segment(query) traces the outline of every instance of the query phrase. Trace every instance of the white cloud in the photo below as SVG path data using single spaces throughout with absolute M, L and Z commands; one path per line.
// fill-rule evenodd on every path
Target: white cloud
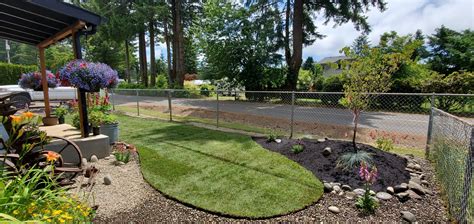
M 417 29 L 421 29 L 425 35 L 432 34 L 435 29 L 443 25 L 455 30 L 474 29 L 474 19 L 473 15 L 474 9 L 474 1 L 470 0 L 387 0 L 387 10 L 383 12 L 373 9 L 367 13 L 369 23 L 373 31 L 369 35 L 369 40 L 376 45 L 381 34 L 394 30 L 401 35 L 416 32 Z M 326 36 L 324 39 L 318 40 L 312 45 L 304 48 L 303 53 L 304 58 L 311 56 L 317 60 L 329 56 L 339 55 L 339 50 L 345 46 L 349 46 L 360 33 L 354 27 L 351 23 L 346 24 L 334 28 L 332 22 L 324 26 L 322 20 L 317 20 L 318 31 Z

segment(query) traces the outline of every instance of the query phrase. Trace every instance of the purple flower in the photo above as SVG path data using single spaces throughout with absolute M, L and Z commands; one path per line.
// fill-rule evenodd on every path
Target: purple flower
M 118 83 L 118 76 L 117 72 L 104 63 L 95 63 L 89 62 L 82 60 L 73 60 L 64 66 L 59 72 L 60 79 L 69 83 L 73 86 L 77 88 L 83 89 L 90 92 L 95 92 L 101 89 L 106 88 L 115 88 Z
M 373 165 L 370 169 L 367 164 L 363 162 L 362 161 L 359 170 L 359 175 L 363 181 L 364 180 L 367 183 L 373 184 L 378 176 L 378 172 L 376 167 L 374 166 Z
M 19 84 L 21 88 L 28 89 L 41 90 L 42 88 L 42 77 L 41 73 L 36 71 L 37 72 L 33 72 L 22 74 L 18 84 Z M 47 80 L 48 86 L 49 88 L 53 88 L 57 87 L 59 82 L 54 75 L 50 71 L 46 71 Z

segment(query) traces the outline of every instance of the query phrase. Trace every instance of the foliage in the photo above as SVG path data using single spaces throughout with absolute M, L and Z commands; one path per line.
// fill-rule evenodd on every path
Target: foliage
M 372 164 L 372 154 L 368 152 L 360 150 L 356 151 L 358 152 L 349 152 L 342 155 L 339 157 L 337 162 L 336 167 L 341 168 L 344 170 L 352 170 L 358 166 L 362 163 L 368 164 Z
M 90 122 L 92 127 L 99 127 L 101 125 L 105 115 L 102 111 L 94 110 L 96 111 L 93 111 L 89 112 L 88 119 L 89 117 L 89 122 Z
M 117 144 L 113 153 L 117 161 L 120 161 L 126 163 L 130 162 L 131 156 L 136 154 L 136 149 L 135 147 L 124 144 Z
M 30 72 L 28 73 L 22 74 L 20 79 L 19 82 L 20 87 L 24 89 L 42 90 L 42 74 L 39 72 Z M 56 88 L 59 82 L 55 75 L 50 72 L 51 71 L 46 71 L 47 81 L 49 89 L 50 88 Z
M 382 137 L 380 137 L 376 139 L 377 148 L 381 149 L 381 150 L 389 152 L 393 150 L 394 149 L 393 140 L 390 138 Z
M 314 61 L 313 57 L 308 57 L 304 63 L 303 62 L 302 69 L 305 70 L 311 70 L 313 67 L 315 62 Z
M 370 194 L 370 185 L 372 185 L 376 180 L 378 175 L 377 168 L 373 166 L 369 168 L 367 164 L 361 161 L 359 171 L 359 175 L 364 182 L 365 187 L 365 191 L 362 197 L 358 198 L 357 203 L 356 201 L 356 206 L 361 209 L 366 213 L 369 214 L 374 213 L 376 208 L 378 207 L 378 203 L 376 201 Z
M 355 39 L 351 47 L 352 51 L 357 55 L 361 56 L 364 52 L 364 49 L 370 47 L 370 42 L 369 42 L 367 34 L 362 34 Z
M 304 145 L 299 143 L 297 144 L 292 145 L 291 150 L 294 154 L 296 154 L 300 153 L 304 151 Z
M 297 88 L 298 90 L 309 91 L 322 91 L 324 79 L 322 75 L 323 70 L 321 65 L 319 64 L 313 64 L 310 68 L 309 70 L 300 70 L 298 78 Z
M 79 112 L 74 112 L 72 115 L 72 126 L 78 129 L 80 129 L 80 117 Z
M 58 117 L 63 117 L 69 112 L 67 108 L 63 105 L 61 105 L 57 107 L 54 110 L 54 114 Z
M 118 78 L 117 71 L 111 69 L 108 65 L 101 63 L 93 63 L 82 60 L 73 60 L 66 65 L 59 71 L 60 79 L 68 82 L 73 86 L 77 88 L 83 89 L 90 92 L 96 92 L 101 89 L 108 88 L 115 88 L 118 83 Z
M 19 79 L 20 79 L 22 73 L 25 73 L 32 72 L 38 69 L 38 67 L 34 65 L 29 65 L 13 64 L 9 64 L 1 62 L 0 63 L 0 75 L 1 73 L 2 77 L 0 80 L 0 85 L 2 85 L 17 84 Z
M 132 83 L 124 82 L 120 82 L 117 87 L 119 89 L 146 89 L 146 88 L 143 84 L 139 83 Z
M 156 83 L 155 88 L 162 89 L 167 89 L 168 87 L 168 78 L 165 74 L 161 74 L 156 77 Z
M 275 130 L 271 130 L 267 135 L 267 142 L 276 142 L 276 139 L 278 139 L 278 134 Z
M 42 169 L 32 168 L 25 173 L 17 176 L 3 172 L 0 175 L 0 213 L 4 218 L 7 214 L 11 218 L 21 221 L 30 221 L 52 223 L 86 223 L 91 222 L 94 214 L 93 210 L 85 204 L 76 198 L 71 197 L 64 189 L 57 185 L 56 181 L 51 177 L 50 172 Z M 3 218 L 0 218 L 0 222 L 5 221 Z
M 348 80 L 345 75 L 341 74 L 337 75 L 330 76 L 324 79 L 323 83 L 323 87 L 322 91 L 325 92 L 342 92 L 344 88 L 344 86 L 347 82 Z

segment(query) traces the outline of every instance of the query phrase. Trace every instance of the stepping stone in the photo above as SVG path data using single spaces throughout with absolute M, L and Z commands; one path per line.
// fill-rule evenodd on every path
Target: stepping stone
M 392 197 L 392 195 L 388 193 L 384 192 L 378 192 L 376 195 L 376 197 L 382 200 L 390 200 Z

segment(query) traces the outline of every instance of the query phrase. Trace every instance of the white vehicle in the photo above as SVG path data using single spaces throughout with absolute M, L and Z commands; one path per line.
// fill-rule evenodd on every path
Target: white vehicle
M 31 101 L 44 101 L 43 91 L 35 91 L 31 89 L 24 89 L 17 85 L 4 85 L 0 87 L 0 93 L 21 93 L 23 94 L 18 94 L 10 100 L 17 102 L 15 106 L 26 105 L 30 105 Z M 77 99 L 77 89 L 72 87 L 58 87 L 54 88 L 49 88 L 49 101 L 63 101 Z

